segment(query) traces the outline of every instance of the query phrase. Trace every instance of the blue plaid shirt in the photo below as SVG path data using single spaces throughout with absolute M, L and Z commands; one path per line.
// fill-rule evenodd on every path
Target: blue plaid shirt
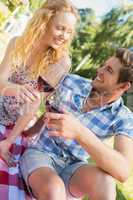
M 92 87 L 91 81 L 85 78 L 78 76 L 79 75 L 68 74 L 61 82 L 55 91 L 49 99 L 49 104 L 56 108 L 56 109 L 60 111 L 63 109 L 65 109 L 73 114 L 77 118 L 100 139 L 104 139 L 110 137 L 114 135 L 125 135 L 129 137 L 133 137 L 133 114 L 128 108 L 124 106 L 122 98 L 120 98 L 116 101 L 111 104 L 98 108 L 92 110 L 88 112 L 82 112 L 82 108 L 85 101 L 88 96 L 91 93 Z M 60 156 L 76 158 L 80 160 L 84 160 L 86 161 L 89 156 L 87 152 L 79 145 L 77 141 L 63 138 L 59 137 L 50 137 L 48 134 L 48 130 L 49 129 L 45 128 L 40 136 L 40 138 L 34 146 L 34 147 Z

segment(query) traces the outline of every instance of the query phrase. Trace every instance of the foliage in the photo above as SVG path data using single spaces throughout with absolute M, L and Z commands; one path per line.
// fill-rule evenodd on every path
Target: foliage
M 0 26 L 5 19 L 6 19 L 2 12 L 0 12 Z
M 131 6 L 127 8 L 123 8 L 115 9 L 112 10 L 104 16 L 100 22 L 97 20 L 93 11 L 89 9 L 85 9 L 84 14 L 81 9 L 81 24 L 78 28 L 77 32 L 78 32 L 77 36 L 73 42 L 72 48 L 71 50 L 72 54 L 73 72 L 79 73 L 82 71 L 86 70 L 90 71 L 90 67 L 95 69 L 101 65 L 105 60 L 106 58 L 114 53 L 115 49 L 119 47 L 124 47 L 128 48 L 133 46 L 133 19 Z M 88 56 L 88 60 L 82 65 L 81 66 L 80 71 L 78 72 L 77 67 L 82 60 L 86 57 L 87 54 Z
M 34 11 L 42 5 L 45 1 L 43 0 L 37 0 L 39 1 L 35 0 L 29 0 L 30 4 L 30 8 L 32 11 L 33 12 Z
M 22 5 L 22 1 L 20 0 L 1 0 L 9 9 L 11 12 L 14 11 L 17 6 Z
M 74 41 L 73 42 L 71 50 L 72 56 L 73 70 L 74 72 L 80 62 L 88 55 L 90 55 L 90 50 L 93 44 L 93 42 L 92 42 L 96 34 L 97 28 L 97 23 L 95 14 L 93 10 L 92 9 L 88 9 L 82 10 L 81 8 L 80 13 L 81 17 L 81 21 L 80 26 L 78 26 L 77 30 L 77 34 Z M 91 65 L 91 58 L 89 58 L 89 61 Z
M 23 15 L 24 13 L 28 11 L 29 16 L 32 13 L 38 8 L 46 1 L 44 0 L 37 0 L 39 1 L 33 0 L 1 0 L 1 2 L 5 5 L 9 12 L 7 16 L 0 11 L 0 25 L 2 25 L 6 20 L 6 19 L 10 17 L 15 10 L 15 16 L 14 16 L 16 19 L 20 17 L 19 16 Z M 17 13 L 16 11 L 17 9 Z

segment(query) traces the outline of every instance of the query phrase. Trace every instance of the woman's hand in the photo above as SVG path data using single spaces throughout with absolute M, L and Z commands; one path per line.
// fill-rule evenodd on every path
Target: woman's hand
M 34 93 L 34 97 L 30 100 L 28 99 L 25 104 L 24 103 L 21 109 L 21 113 L 22 115 L 29 114 L 33 115 L 37 114 L 37 112 L 41 103 L 42 96 L 41 95 L 38 91 L 35 91 Z
M 31 86 L 27 85 L 18 85 L 18 88 L 16 92 L 16 96 L 19 100 L 24 102 L 25 103 L 32 103 L 40 96 L 38 91 L 32 88 Z
M 6 85 L 0 93 L 3 96 L 15 96 L 17 98 L 18 102 L 30 102 L 34 101 L 34 100 L 36 97 L 37 90 L 33 89 L 33 87 L 32 87 L 28 84 L 23 85 L 15 84 L 9 84 L 8 82 L 8 85 Z
M 10 167 L 17 165 L 16 164 L 10 152 L 9 151 L 10 146 L 11 148 L 11 143 L 6 139 L 0 142 L 0 157 L 5 163 L 6 161 L 6 164 Z

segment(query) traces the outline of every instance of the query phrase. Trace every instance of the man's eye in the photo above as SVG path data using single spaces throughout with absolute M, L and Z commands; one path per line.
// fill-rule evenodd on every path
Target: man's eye
M 107 67 L 107 71 L 110 71 L 108 72 L 112 73 L 112 69 L 109 67 Z

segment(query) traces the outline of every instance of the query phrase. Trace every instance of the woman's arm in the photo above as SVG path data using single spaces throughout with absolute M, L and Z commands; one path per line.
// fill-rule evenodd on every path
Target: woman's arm
M 44 124 L 44 119 L 43 121 L 44 116 L 41 116 L 32 127 L 31 127 L 27 130 L 23 131 L 23 135 L 26 137 L 29 136 L 27 137 L 31 137 L 35 135 L 40 132 L 40 131 Z
M 26 116 L 22 116 L 18 119 L 16 124 L 12 130 L 12 131 L 8 137 L 7 139 L 0 141 L 0 158 L 4 160 L 7 164 L 9 166 L 14 166 L 15 162 L 14 164 L 14 159 L 12 157 L 11 152 L 10 154 L 9 150 L 11 146 L 15 140 L 21 133 L 25 128 L 29 122 L 33 117 L 33 115 L 31 114 L 27 114 Z
M 32 98 L 33 100 L 36 95 L 36 91 L 33 88 L 28 85 L 21 85 L 12 83 L 8 81 L 9 76 L 10 77 L 12 61 L 12 51 L 14 50 L 15 46 L 15 44 L 16 38 L 13 38 L 9 43 L 7 47 L 7 49 L 5 55 L 1 64 L 0 65 L 0 95 L 5 96 L 14 96 L 18 99 L 19 99 L 24 102 L 26 102 L 30 101 L 32 104 Z
M 12 52 L 15 46 L 15 44 L 16 38 L 12 38 L 14 39 L 11 39 L 8 45 L 6 50 L 5 55 L 0 65 L 0 94 L 2 95 L 11 96 L 15 96 L 16 94 L 16 89 L 17 85 L 9 82 L 8 79 L 10 75 L 10 69 L 12 64 L 11 61 L 12 60 L 11 57 Z
M 17 136 L 19 136 L 23 131 L 31 120 L 32 120 L 35 115 L 36 114 L 41 102 L 40 94 L 37 91 L 36 93 L 36 97 L 33 101 L 33 102 L 26 105 L 25 104 L 23 109 L 24 115 L 22 116 L 20 116 L 11 132 L 7 138 L 7 139 L 4 140 L 0 142 L 0 155 L 8 164 L 9 166 L 10 162 L 9 162 L 11 158 L 10 155 L 9 150 L 14 141 L 16 140 Z

